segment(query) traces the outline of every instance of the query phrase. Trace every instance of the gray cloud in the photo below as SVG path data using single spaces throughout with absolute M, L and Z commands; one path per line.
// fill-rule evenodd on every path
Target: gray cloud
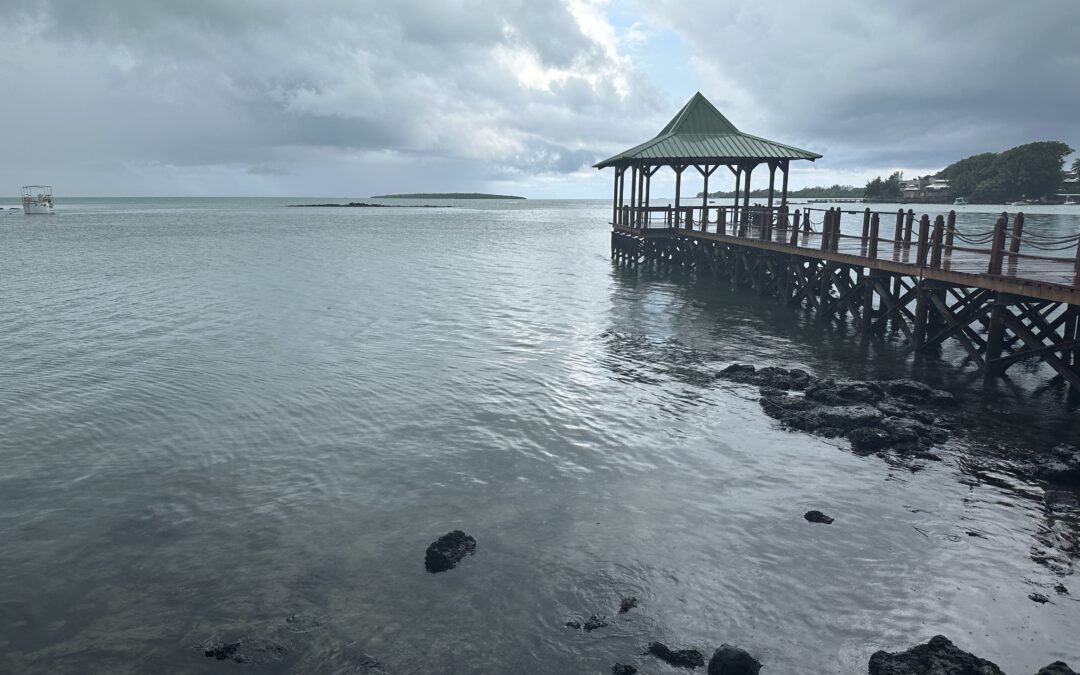
M 1069 32 L 1080 23 L 1080 4 L 989 7 L 973 0 L 917 6 L 822 3 L 804 7 L 768 0 L 753 4 L 722 2 L 565 0 L 460 0 L 444 3 L 360 0 L 193 0 L 181 3 L 168 0 L 7 0 L 0 8 L 6 43 L 0 50 L 0 90 L 8 94 L 0 118 L 8 133 L 0 161 L 0 181 L 66 181 L 69 191 L 267 193 L 299 194 L 311 188 L 351 194 L 412 189 L 481 189 L 485 183 L 542 184 L 607 196 L 609 177 L 582 169 L 596 160 L 651 137 L 690 95 L 694 83 L 744 130 L 825 153 L 806 180 L 818 183 L 828 171 L 855 174 L 897 168 L 936 168 L 960 156 L 1034 140 L 1060 139 L 1080 146 L 1076 114 L 1080 50 Z M 658 73 L 648 65 L 680 39 L 688 59 L 678 72 Z M 613 10 L 640 18 L 636 27 L 612 25 L 605 14 Z

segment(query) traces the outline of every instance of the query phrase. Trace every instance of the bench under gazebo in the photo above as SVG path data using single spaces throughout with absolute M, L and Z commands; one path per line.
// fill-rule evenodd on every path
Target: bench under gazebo
M 774 207 L 786 211 L 789 167 L 792 160 L 816 160 L 819 154 L 741 132 L 700 93 L 696 93 L 655 138 L 593 165 L 598 169 L 615 167 L 612 224 L 617 227 L 649 227 L 657 216 L 665 227 L 692 227 L 695 222 L 707 225 L 710 221 L 710 209 L 715 215 L 713 222 L 748 225 L 757 211 L 772 215 Z M 730 206 L 709 206 L 709 179 L 719 167 L 727 167 L 735 178 L 735 199 Z M 675 206 L 652 207 L 649 202 L 651 178 L 663 167 L 671 168 L 675 175 Z M 701 175 L 704 185 L 700 205 L 683 205 L 682 200 L 682 176 L 691 166 Z M 766 166 L 769 175 L 767 204 L 759 209 L 752 208 L 750 203 L 751 177 L 758 166 Z M 782 176 L 779 204 L 775 204 L 776 190 L 776 174 L 779 170 Z M 626 185 L 628 173 L 630 185 Z

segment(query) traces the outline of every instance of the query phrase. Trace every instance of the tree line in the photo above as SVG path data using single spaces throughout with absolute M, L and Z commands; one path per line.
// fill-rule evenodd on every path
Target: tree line
M 1071 147 L 1060 141 L 1039 141 L 1018 146 L 999 153 L 987 152 L 962 159 L 949 165 L 929 178 L 942 178 L 950 181 L 951 195 L 964 197 L 972 202 L 999 203 L 1025 199 L 1039 200 L 1053 197 L 1062 190 L 1064 181 L 1071 177 L 1063 171 L 1065 157 L 1074 151 Z M 888 179 L 875 178 L 866 184 L 864 197 L 885 201 L 898 201 L 903 198 L 903 181 L 901 172 L 895 172 Z M 1080 158 L 1072 163 L 1072 180 L 1080 173 Z

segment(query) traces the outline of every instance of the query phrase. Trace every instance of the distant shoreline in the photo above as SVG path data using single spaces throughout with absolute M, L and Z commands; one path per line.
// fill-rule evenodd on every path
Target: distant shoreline
M 501 195 L 481 193 L 403 193 L 399 194 L 373 195 L 371 199 L 478 199 L 513 199 L 522 200 L 526 197 L 507 195 Z
M 397 205 L 379 204 L 360 202 L 350 202 L 348 203 L 330 203 L 308 204 L 289 204 L 288 207 L 302 208 L 307 207 L 331 207 L 354 208 L 452 208 L 448 206 L 432 205 Z

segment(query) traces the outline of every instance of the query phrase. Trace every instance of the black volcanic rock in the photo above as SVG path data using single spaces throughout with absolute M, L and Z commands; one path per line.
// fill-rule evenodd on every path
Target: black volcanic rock
M 476 548 L 476 540 L 460 530 L 454 530 L 444 535 L 428 546 L 425 556 L 425 567 L 429 573 L 436 573 L 452 569 L 465 557 L 474 553 Z
M 834 523 L 834 519 L 817 510 L 812 510 L 804 513 L 804 518 L 811 523 L 830 524 Z
M 871 656 L 869 663 L 869 675 L 1005 675 L 997 665 L 959 649 L 944 636 L 938 635 L 930 639 L 926 644 L 918 645 L 906 651 L 893 653 L 878 651 Z
M 705 665 L 705 660 L 704 656 L 701 652 L 692 649 L 676 650 L 672 650 L 663 643 L 659 642 L 650 642 L 648 646 L 648 653 L 674 666 L 688 668 L 696 668 Z
M 758 675 L 762 665 L 743 649 L 727 644 L 723 644 L 713 654 L 708 665 L 708 675 Z
M 638 606 L 638 599 L 632 595 L 621 599 L 620 606 L 618 613 L 623 614 Z
M 1078 675 L 1064 662 L 1060 661 L 1056 661 L 1039 670 L 1036 675 Z

